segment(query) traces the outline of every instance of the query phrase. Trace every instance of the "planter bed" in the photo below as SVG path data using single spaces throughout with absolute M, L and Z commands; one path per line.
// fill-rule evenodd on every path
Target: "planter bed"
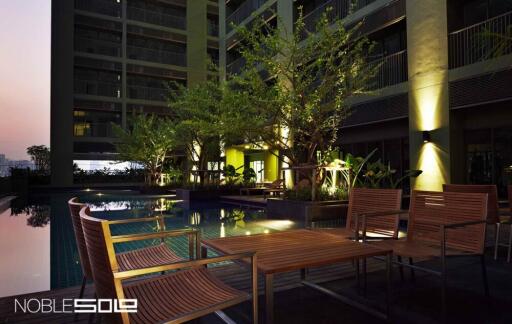
M 218 199 L 222 196 L 235 195 L 239 194 L 239 188 L 228 188 L 224 189 L 176 189 L 176 197 L 181 200 L 188 201 L 194 201 L 213 200 Z
M 316 202 L 292 200 L 273 198 L 269 198 L 267 201 L 267 216 L 270 218 L 278 218 L 295 220 L 307 223 L 308 224 L 315 221 L 327 220 L 344 219 L 347 213 L 348 205 L 348 201 L 322 201 Z

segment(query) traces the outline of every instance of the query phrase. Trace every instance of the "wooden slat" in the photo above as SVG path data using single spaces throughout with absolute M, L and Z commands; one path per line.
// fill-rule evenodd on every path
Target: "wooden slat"
M 498 200 L 497 185 L 473 185 L 451 184 L 443 184 L 443 191 L 448 192 L 473 193 L 484 193 L 488 194 L 487 211 L 487 221 L 490 223 L 497 223 L 499 220 L 499 209 Z
M 266 274 L 283 272 L 353 260 L 357 258 L 362 258 L 386 254 L 389 250 L 376 248 L 368 245 L 351 241 L 347 239 L 318 231 L 304 230 L 292 230 L 270 234 L 262 234 L 251 236 L 230 237 L 203 241 L 204 245 L 226 254 L 254 251 L 258 253 L 258 270 Z
M 68 206 L 70 211 L 70 215 L 72 220 L 75 236 L 77 247 L 79 253 L 80 263 L 84 276 L 88 279 L 92 279 L 92 272 L 84 236 L 82 228 L 82 225 L 79 213 L 81 209 L 85 207 L 86 205 L 78 202 L 78 198 L 74 197 L 68 201 Z
M 354 232 L 355 230 L 355 219 L 357 214 L 400 210 L 402 197 L 402 189 L 380 189 L 358 188 L 353 188 L 350 194 L 349 201 L 349 206 L 347 216 L 346 228 Z M 398 233 L 398 225 L 399 218 L 395 215 L 371 217 L 366 219 L 367 233 L 374 234 L 397 237 Z

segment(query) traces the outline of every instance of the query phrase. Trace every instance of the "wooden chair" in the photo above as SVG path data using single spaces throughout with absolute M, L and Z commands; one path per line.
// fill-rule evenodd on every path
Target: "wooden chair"
M 257 323 L 257 304 L 258 298 L 256 257 L 255 253 L 244 253 L 205 259 L 200 259 L 200 253 L 196 253 L 196 259 L 177 263 L 166 264 L 133 270 L 127 270 L 122 268 L 114 251 L 114 244 L 167 237 L 181 235 L 181 232 L 171 231 L 130 235 L 112 236 L 110 230 L 111 221 L 103 220 L 91 217 L 88 207 L 84 207 L 80 212 L 81 221 L 96 290 L 98 298 L 111 299 L 137 299 L 137 313 L 104 313 L 104 320 L 108 323 L 180 323 L 192 320 L 213 312 L 220 312 L 221 317 L 226 315 L 219 311 L 251 299 L 253 303 L 253 321 Z M 238 260 L 251 260 L 252 286 L 252 295 L 232 288 L 228 286 L 213 276 L 207 268 L 207 264 Z M 148 277 L 148 275 L 161 273 L 167 271 L 176 271 L 171 273 Z
M 183 261 L 184 259 L 175 254 L 165 243 L 162 238 L 159 244 L 143 248 L 116 254 L 116 258 L 120 269 L 124 271 L 150 267 L 177 262 Z M 80 216 L 80 210 L 87 206 L 79 202 L 76 197 L 69 200 L 68 204 L 72 220 L 81 265 L 83 273 L 83 278 L 79 298 L 83 297 L 84 290 L 87 280 L 92 280 L 93 278 Z M 156 222 L 159 229 L 165 229 L 164 218 L 160 217 L 149 217 L 147 218 L 138 218 L 122 220 L 110 221 L 109 224 L 125 224 L 137 222 Z M 200 244 L 199 232 L 194 229 L 184 229 L 173 233 L 179 233 L 183 236 L 188 236 L 189 240 L 189 248 L 190 258 L 193 258 L 194 248 L 194 242 L 193 237 L 195 237 L 196 245 Z
M 442 293 L 443 319 L 446 314 L 446 296 L 447 284 L 446 265 L 448 256 L 472 255 L 480 257 L 486 297 L 489 297 L 484 252 L 487 211 L 487 200 L 488 194 L 476 193 L 440 192 L 414 191 L 411 198 L 409 216 L 407 238 L 395 240 L 386 240 L 370 243 L 385 248 L 391 248 L 396 256 L 420 258 L 425 260 L 432 259 L 441 259 L 441 271 L 410 264 L 406 264 L 398 261 L 399 265 L 423 271 L 439 276 L 442 281 Z M 363 236 L 366 230 L 363 226 Z
M 270 195 L 274 193 L 281 193 L 285 191 L 286 189 L 284 185 L 284 179 L 277 179 L 268 185 L 263 191 L 264 198 L 266 198 L 267 194 Z
M 498 249 L 500 245 L 499 240 L 501 225 L 499 211 L 498 194 L 496 185 L 475 185 L 453 184 L 443 184 L 443 191 L 449 192 L 472 193 L 488 193 L 487 218 L 487 223 L 495 226 L 494 260 L 496 260 L 498 255 Z
M 350 194 L 345 228 L 325 229 L 320 229 L 330 233 L 352 239 L 358 239 L 360 236 L 362 223 L 363 219 L 366 223 L 367 236 L 378 238 L 398 238 L 399 217 L 402 198 L 402 189 L 381 189 L 353 188 Z M 362 217 L 372 215 L 377 212 L 382 217 Z

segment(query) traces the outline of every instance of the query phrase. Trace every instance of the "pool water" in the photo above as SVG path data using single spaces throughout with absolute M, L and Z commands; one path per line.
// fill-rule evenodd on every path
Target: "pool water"
M 81 283 L 82 273 L 67 201 L 75 196 L 90 206 L 93 216 L 109 220 L 146 217 L 160 215 L 165 216 L 165 226 L 167 230 L 187 228 L 199 228 L 202 238 L 210 238 L 267 233 L 301 227 L 304 225 L 288 220 L 267 219 L 264 209 L 252 209 L 223 204 L 218 202 L 211 202 L 188 206 L 176 200 L 174 196 L 140 196 L 131 191 L 102 192 L 96 191 L 82 191 L 77 193 L 63 193 L 16 198 L 0 207 L 0 265 L 0 297 L 73 286 Z M 110 226 L 113 235 L 156 231 L 156 223 L 141 222 Z M 186 237 L 166 238 L 166 242 L 179 256 L 188 257 L 188 242 Z M 138 248 L 155 243 L 150 240 L 120 244 L 115 247 L 117 252 Z

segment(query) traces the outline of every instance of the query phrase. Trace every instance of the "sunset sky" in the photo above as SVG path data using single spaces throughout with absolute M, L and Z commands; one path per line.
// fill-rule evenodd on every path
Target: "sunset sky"
M 0 0 L 0 154 L 5 154 L 8 159 L 23 159 L 27 158 L 25 150 L 29 145 L 42 144 L 49 145 L 50 137 L 50 90 L 51 0 Z

